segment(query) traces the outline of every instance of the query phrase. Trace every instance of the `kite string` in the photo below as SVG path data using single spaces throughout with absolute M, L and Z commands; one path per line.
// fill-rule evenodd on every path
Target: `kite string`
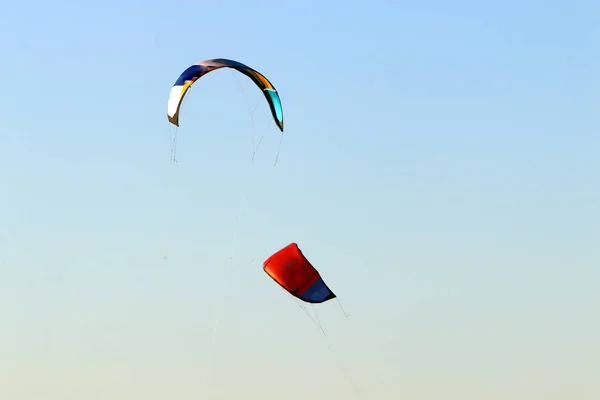
M 177 140 L 178 128 L 176 125 L 175 130 L 173 134 L 170 128 L 170 137 L 171 157 L 171 162 L 176 163 L 177 161 L 176 157 L 177 149 Z M 181 114 L 182 113 L 186 103 L 184 98 L 181 102 L 179 113 Z
M 355 391 L 359 398 L 364 398 L 362 393 L 359 387 L 355 382 L 353 378 L 348 369 L 343 362 L 340 355 L 335 349 L 330 339 L 325 331 L 313 304 L 312 306 L 314 318 L 310 313 L 306 307 L 302 304 L 294 299 L 292 299 L 304 312 L 309 319 L 317 326 L 325 340 L 328 348 L 333 355 L 338 365 L 344 374 L 346 378 Z
M 165 196 L 164 217 L 164 225 L 165 229 L 164 236 L 164 251 L 163 258 L 167 261 L 170 248 L 169 243 L 170 233 L 172 226 L 173 215 L 171 214 L 172 210 L 172 201 L 171 197 L 174 197 L 173 182 L 174 166 L 172 165 L 168 168 L 167 177 L 167 195 Z M 174 159 L 173 148 L 173 136 L 174 138 L 173 126 L 169 124 L 169 140 L 171 148 L 170 159 L 170 163 L 172 164 Z M 175 136 L 176 134 L 177 128 L 175 128 Z
M 250 103 L 243 85 L 242 84 L 235 73 L 231 69 L 230 72 L 234 78 L 237 84 L 239 89 L 241 92 L 248 111 L 249 111 L 249 115 L 251 127 L 251 138 L 253 151 L 253 155 L 252 160 L 254 160 L 254 156 L 256 149 L 255 145 L 254 130 L 254 112 L 258 106 L 258 101 L 252 112 L 251 109 Z
M 173 131 L 172 126 L 169 126 L 169 135 L 170 153 L 170 160 L 172 163 L 173 159 L 173 151 L 174 135 Z
M 211 371 L 212 357 L 216 340 L 217 333 L 220 323 L 224 301 L 230 287 L 231 286 L 227 284 L 233 269 L 233 260 L 237 242 L 240 234 L 242 220 L 247 200 L 250 183 L 253 176 L 253 166 L 256 153 L 263 139 L 268 128 L 267 126 L 257 145 L 255 145 L 254 130 L 254 113 L 258 107 L 258 100 L 254 108 L 250 110 L 250 105 L 243 87 L 235 75 L 232 70 L 233 75 L 236 80 L 244 98 L 249 114 L 251 126 L 251 135 L 253 151 L 251 161 L 251 165 L 248 171 L 249 176 L 244 179 L 245 185 L 241 199 L 237 221 L 237 227 L 230 246 L 229 261 L 230 262 L 223 280 L 221 293 L 218 306 L 217 313 L 214 324 L 208 350 L 208 371 L 202 379 L 200 383 L 199 394 L 202 395 L 206 382 L 209 381 Z
M 176 162 L 176 147 L 177 139 L 178 127 L 175 127 L 174 132 L 171 125 L 169 128 L 170 152 L 170 161 L 172 162 Z
M 222 284 L 222 288 L 218 306 L 216 319 L 214 324 L 208 351 L 208 370 L 207 377 L 210 377 L 212 357 L 216 336 L 220 322 L 225 296 L 231 286 L 227 284 L 233 269 L 233 259 L 241 228 L 241 224 L 247 200 L 250 183 L 253 177 L 253 170 L 254 158 L 256 150 L 254 146 L 254 127 L 252 113 L 251 111 L 250 116 L 253 150 L 253 152 L 250 169 L 247 169 L 248 175 L 243 181 L 245 186 L 241 197 L 237 221 L 237 226 L 230 245 L 229 256 L 229 264 Z M 207 379 L 201 379 L 199 393 L 202 394 Z M 239 86 L 247 106 L 248 104 L 243 87 Z
M 174 164 L 178 162 L 176 157 L 177 149 L 177 140 L 179 127 L 177 125 L 173 130 L 173 125 L 169 124 L 169 131 L 170 153 L 170 162 Z M 164 258 L 167 259 L 169 233 L 172 223 L 172 218 L 165 217 L 167 218 L 165 238 L 165 253 Z M 168 177 L 168 185 L 170 194 L 173 195 L 173 176 Z M 186 103 L 184 98 L 181 102 L 180 108 L 180 112 L 182 112 L 184 108 Z M 167 205 L 166 209 L 170 209 L 169 198 L 166 199 Z M 170 169 L 171 173 L 173 174 L 174 169 Z
M 336 298 L 337 302 L 340 308 L 346 319 L 350 316 L 349 315 L 348 312 L 347 314 L 341 302 L 337 296 Z
M 281 133 L 280 139 L 278 147 L 278 149 L 276 157 L 274 164 L 274 167 L 278 166 L 277 165 L 278 160 L 282 145 L 283 137 L 283 133 Z
M 338 365 L 342 370 L 346 378 L 355 391 L 358 397 L 362 399 L 363 395 L 359 387 L 353 378 L 344 362 L 343 362 L 339 353 L 334 347 L 331 341 L 326 333 L 318 316 L 317 310 L 315 308 L 313 304 L 312 306 L 313 312 L 315 316 L 313 320 L 319 328 L 323 336 L 327 343 L 328 348 L 332 353 Z M 305 309 L 305 310 L 308 315 L 308 310 Z
M 177 150 L 177 138 L 178 130 L 176 127 L 174 134 L 174 138 L 173 136 L 171 155 L 172 153 L 172 162 L 177 162 L 176 156 Z
M 252 164 L 254 161 L 256 152 L 257 152 L 260 145 L 261 144 L 266 133 L 270 126 L 266 125 L 260 138 L 257 145 L 256 146 L 252 156 Z
M 266 123 L 263 131 L 262 129 L 262 133 L 260 138 L 258 142 L 255 147 L 254 134 L 254 121 L 252 121 L 252 132 L 253 130 L 252 137 L 253 149 L 252 162 L 254 162 L 255 156 L 268 130 L 270 125 Z M 260 100 L 261 99 L 259 99 L 256 104 L 256 105 L 253 110 L 251 115 L 253 116 L 255 112 L 258 107 Z
M 241 198 L 235 233 L 230 244 L 229 255 L 229 262 L 224 279 L 223 278 L 221 293 L 218 305 L 217 314 L 214 324 L 208 351 L 208 366 L 207 379 L 201 379 L 199 393 L 202 394 L 204 387 L 205 381 L 209 380 L 211 371 L 210 367 L 212 363 L 212 355 L 218 329 L 220 322 L 225 296 L 228 292 L 230 285 L 228 285 L 229 279 L 233 269 L 233 260 L 237 242 L 241 228 L 241 223 L 246 204 L 249 185 L 252 177 L 252 166 L 248 170 L 249 175 L 245 180 L 245 187 Z

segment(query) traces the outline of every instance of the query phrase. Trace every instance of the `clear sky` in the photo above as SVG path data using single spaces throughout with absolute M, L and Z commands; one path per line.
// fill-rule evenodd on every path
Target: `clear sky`
M 0 145 L 0 393 L 3 400 L 330 399 L 356 399 L 351 380 L 360 387 L 365 399 L 555 400 L 600 398 L 600 43 L 600 3 L 596 1 L 266 1 L 35 1 L 5 2 L 0 13 L 1 95 Z M 261 269 L 262 260 L 292 241 L 296 241 L 338 296 L 349 316 L 347 320 L 335 301 L 314 307 L 341 361 L 339 365 L 317 327 Z M 213 72 L 193 86 L 183 107 L 178 134 L 178 164 L 171 163 L 166 105 L 169 88 L 191 63 L 214 57 L 234 58 L 263 72 L 279 91 L 284 107 L 285 131 L 276 168 L 280 134 L 259 91 L 246 78 L 226 70 Z M 252 165 L 252 138 L 264 137 Z M 212 347 L 211 338 L 217 314 L 221 317 Z

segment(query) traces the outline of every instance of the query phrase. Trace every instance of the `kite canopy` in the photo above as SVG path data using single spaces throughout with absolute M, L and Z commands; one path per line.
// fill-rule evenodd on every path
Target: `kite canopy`
M 322 303 L 337 297 L 328 287 L 324 282 L 319 273 L 304 256 L 296 243 L 292 243 L 271 256 L 263 263 L 263 269 L 270 277 L 292 295 L 308 303 Z
M 262 91 L 270 107 L 273 118 L 279 129 L 283 132 L 283 114 L 281 102 L 277 91 L 267 78 L 257 71 L 242 63 L 232 60 L 220 58 L 198 62 L 186 69 L 179 77 L 171 89 L 168 101 L 167 112 L 169 122 L 179 127 L 179 112 L 182 101 L 186 93 L 192 84 L 201 77 L 210 72 L 222 68 L 230 68 L 234 69 L 250 78 Z

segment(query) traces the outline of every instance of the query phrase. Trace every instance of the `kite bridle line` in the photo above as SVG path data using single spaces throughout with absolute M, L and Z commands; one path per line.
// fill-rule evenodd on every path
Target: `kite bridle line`
M 313 303 L 312 308 L 315 316 L 314 320 L 320 329 L 323 336 L 327 343 L 328 348 L 332 353 L 338 365 L 342 370 L 346 378 L 355 391 L 357 395 L 360 399 L 364 398 L 362 393 L 359 387 L 350 373 L 347 367 L 344 362 L 343 362 L 339 353 L 334 347 L 331 341 L 326 333 L 318 316 L 317 311 Z
M 164 219 L 165 225 L 164 239 L 165 245 L 163 258 L 166 260 L 168 259 L 169 247 L 169 231 L 171 230 L 172 222 L 173 217 L 169 214 L 171 210 L 171 204 L 174 204 L 171 200 L 171 196 L 173 195 L 173 165 L 169 169 L 167 180 L 167 186 L 168 186 L 164 209 L 165 211 Z M 175 132 L 173 132 L 173 126 L 169 123 L 169 132 L 170 154 L 170 164 L 175 164 L 174 145 L 174 137 L 176 138 L 177 131 L 177 127 L 175 128 Z
M 317 310 L 314 304 L 311 304 L 314 317 L 310 312 L 302 302 L 302 301 L 292 296 L 291 299 L 317 327 L 326 342 L 327 347 L 333 355 L 336 362 L 347 380 L 354 390 L 359 399 L 363 399 L 364 397 L 360 388 L 356 383 L 352 375 L 340 356 L 339 352 L 335 349 L 318 316 Z M 284 288 L 280 287 L 280 289 L 284 291 L 286 296 L 289 294 Z M 338 299 L 338 304 L 341 304 Z
M 259 105 L 262 101 L 262 99 L 258 99 L 250 114 L 251 130 L 252 128 L 251 136 L 253 151 L 252 159 L 254 162 L 255 155 L 268 129 L 268 124 L 265 128 L 257 144 L 255 146 L 254 123 L 254 114 Z M 231 73 L 236 80 L 244 97 L 244 100 L 248 108 L 250 108 L 250 104 L 245 91 L 241 83 L 236 74 L 233 70 L 230 70 Z M 274 168 L 277 164 L 280 153 L 282 145 L 283 137 L 283 132 L 280 132 L 280 138 L 277 152 L 274 164 Z
M 176 155 L 177 147 L 177 135 L 179 127 L 178 126 L 172 127 L 174 126 L 169 122 L 169 131 L 170 153 L 170 162 L 173 164 L 177 163 Z M 172 218 L 168 219 L 167 228 L 165 234 L 165 253 L 164 258 L 165 260 L 169 257 L 167 256 L 168 250 L 169 232 L 171 225 Z M 168 181 L 168 191 L 172 193 L 173 189 L 172 180 L 173 176 Z M 170 204 L 173 204 L 169 200 L 169 196 L 167 196 L 167 205 L 165 208 L 166 210 L 170 209 Z M 185 104 L 185 99 L 181 102 L 180 110 L 182 110 Z M 173 172 L 172 168 L 170 172 Z

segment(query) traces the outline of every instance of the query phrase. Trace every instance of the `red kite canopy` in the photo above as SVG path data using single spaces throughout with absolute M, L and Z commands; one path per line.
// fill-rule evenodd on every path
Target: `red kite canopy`
M 328 287 L 324 282 L 319 273 L 304 256 L 296 243 L 292 243 L 268 258 L 263 264 L 263 269 L 271 278 L 292 295 L 308 303 L 322 303 L 337 297 Z

